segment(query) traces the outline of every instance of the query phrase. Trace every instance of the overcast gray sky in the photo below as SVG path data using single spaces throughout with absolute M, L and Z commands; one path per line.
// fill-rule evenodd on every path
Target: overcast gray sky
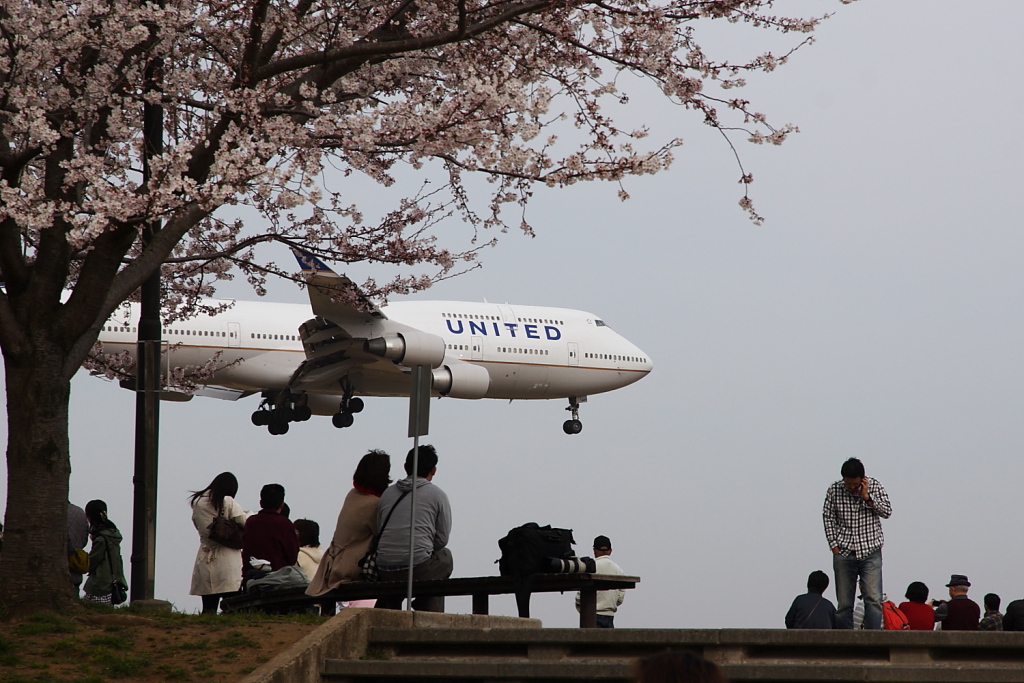
M 417 297 L 565 306 L 593 312 L 651 356 L 656 368 L 645 380 L 617 392 L 592 397 L 581 413 L 582 435 L 563 435 L 564 402 L 434 401 L 428 439 L 440 451 L 437 482 L 452 498 L 455 576 L 496 574 L 497 539 L 527 520 L 573 529 L 582 555 L 596 533 L 610 536 L 618 565 L 643 579 L 628 595 L 615 623 L 622 627 L 781 627 L 789 604 L 813 569 L 832 570 L 820 520 L 823 496 L 845 458 L 856 455 L 887 490 L 893 505 L 883 553 L 885 591 L 899 603 L 909 581 L 922 580 L 940 597 L 951 572 L 970 575 L 973 593 L 997 592 L 1006 601 L 1024 596 L 1024 551 L 1016 515 L 1022 477 L 1022 297 L 1020 181 L 1024 142 L 1024 49 L 1017 34 L 1024 23 L 1024 3 L 983 1 L 965 9 L 923 0 L 862 1 L 855 4 L 805 3 L 815 11 L 838 10 L 817 34 L 817 42 L 776 73 L 753 80 L 748 96 L 777 122 L 796 122 L 802 131 L 780 148 L 740 147 L 765 226 L 752 226 L 737 206 L 739 174 L 722 139 L 690 116 L 675 166 L 664 175 L 628 180 L 631 201 L 619 202 L 613 185 L 593 185 L 540 193 L 528 212 L 538 237 L 511 235 L 483 255 L 485 267 Z M 283 483 L 294 516 L 317 520 L 327 542 L 358 458 L 370 447 L 391 452 L 396 476 L 408 447 L 406 401 L 371 398 L 351 429 L 335 431 L 328 418 L 315 418 L 276 438 L 248 423 L 257 398 L 234 403 L 205 399 L 162 406 L 157 595 L 184 611 L 199 611 L 200 600 L 187 595 L 197 542 L 185 496 L 227 469 L 239 476 L 241 504 L 255 511 L 262 484 Z M 71 500 L 81 505 L 95 497 L 107 500 L 112 519 L 131 537 L 134 396 L 83 373 L 73 382 Z M 577 624 L 571 595 L 536 595 L 533 612 L 549 627 Z M 646 112 L 663 132 L 684 113 L 651 103 Z M 267 299 L 302 302 L 305 295 L 286 283 L 275 283 Z M 725 49 L 752 50 L 741 33 L 716 36 Z M 495 613 L 516 614 L 513 598 L 493 600 Z M 449 600 L 449 611 L 470 612 L 469 598 Z

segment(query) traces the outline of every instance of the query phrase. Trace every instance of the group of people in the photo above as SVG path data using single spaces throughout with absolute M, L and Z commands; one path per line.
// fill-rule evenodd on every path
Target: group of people
M 353 486 L 344 499 L 329 547 L 320 549 L 318 523 L 306 519 L 290 522 L 283 486 L 269 483 L 261 491 L 259 513 L 248 513 L 235 499 L 239 484 L 231 472 L 220 473 L 207 487 L 191 494 L 192 520 L 201 540 L 193 569 L 190 594 L 202 597 L 203 613 L 216 613 L 222 599 L 238 593 L 246 580 L 257 580 L 266 572 L 297 566 L 308 581 L 306 594 L 317 598 L 345 583 L 362 579 L 360 563 L 376 540 L 378 574 L 381 581 L 403 581 L 408 575 L 410 555 L 410 526 L 412 522 L 412 571 L 414 580 L 446 579 L 453 573 L 453 557 L 448 545 L 453 517 L 448 497 L 434 481 L 439 457 L 434 446 L 426 445 L 409 451 L 404 464 L 406 477 L 392 484 L 390 456 L 382 450 L 371 450 L 360 459 L 353 475 Z M 211 524 L 219 515 L 241 526 L 242 549 L 234 549 L 209 537 Z M 623 589 L 598 592 L 597 617 L 599 627 L 613 628 L 615 612 L 624 599 Z M 603 535 L 595 537 L 593 547 L 597 573 L 622 574 L 622 570 L 611 559 L 611 540 Z M 444 596 L 416 597 L 411 607 L 420 611 L 444 612 Z M 401 609 L 401 598 L 352 601 L 347 605 Z M 322 614 L 332 614 L 337 606 L 328 602 L 320 606 Z M 415 519 L 411 519 L 412 491 L 416 491 Z
M 343 583 L 361 579 L 359 562 L 377 539 L 377 564 L 381 581 L 402 580 L 407 574 L 409 564 L 411 493 L 416 488 L 416 515 L 413 526 L 413 579 L 447 579 L 453 571 L 453 557 L 447 545 L 451 527 L 451 509 L 446 493 L 433 483 L 438 461 L 436 450 L 428 445 L 410 451 L 405 462 L 406 477 L 391 486 L 389 454 L 375 449 L 362 456 L 353 476 L 353 487 L 344 500 L 330 545 L 324 552 L 319 546 L 319 526 L 310 520 L 289 521 L 284 488 L 279 484 L 267 484 L 261 491 L 260 510 L 255 515 L 245 511 L 235 500 L 238 488 L 237 478 L 228 471 L 219 475 L 205 488 L 191 494 L 192 520 L 201 540 L 194 566 L 190 594 L 202 597 L 204 613 L 216 612 L 222 598 L 238 593 L 244 580 L 257 578 L 266 570 L 274 571 L 297 565 L 309 581 L 307 595 L 320 596 Z M 231 548 L 209 537 L 211 523 L 220 515 L 242 527 L 242 549 Z M 425 611 L 444 611 L 444 597 L 414 599 L 413 608 Z M 380 607 L 400 608 L 400 601 L 380 600 Z
M 786 628 L 831 629 L 881 629 L 885 623 L 885 610 L 889 610 L 890 624 L 913 630 L 1024 630 L 1024 600 L 1015 600 L 1008 605 L 1006 616 L 999 612 L 1000 600 L 998 595 L 989 592 L 984 598 L 985 611 L 967 595 L 971 584 L 966 575 L 953 574 L 947 586 L 950 599 L 928 601 L 928 587 L 920 581 L 911 582 L 906 591 L 907 601 L 897 606 L 887 601 L 882 591 L 882 555 L 883 537 L 881 520 L 891 517 L 892 508 L 885 490 L 877 480 L 866 476 L 863 463 L 858 458 L 849 458 L 841 467 L 841 480 L 834 482 L 827 490 L 823 510 L 823 521 L 826 539 L 832 552 L 837 606 L 822 595 L 829 584 L 829 576 L 820 570 L 811 573 L 807 582 L 807 593 L 797 596 L 785 618 Z M 861 613 L 854 608 L 858 579 L 861 587 Z
M 929 589 L 923 582 L 915 581 L 909 584 L 905 594 L 906 600 L 897 606 L 883 597 L 883 616 L 888 610 L 890 619 L 883 618 L 883 627 L 892 629 L 962 631 L 1024 631 L 1024 600 L 1015 600 L 1009 604 L 1005 615 L 999 611 L 1001 600 L 996 593 L 987 593 L 983 598 L 984 609 L 967 596 L 971 583 L 966 575 L 954 574 L 946 585 L 950 600 L 928 600 Z M 785 626 L 790 629 L 839 629 L 836 607 L 823 595 L 829 584 L 829 576 L 819 569 L 808 576 L 807 593 L 796 596 L 785 618 Z M 866 621 L 866 601 L 859 602 L 853 612 L 852 628 L 870 628 Z

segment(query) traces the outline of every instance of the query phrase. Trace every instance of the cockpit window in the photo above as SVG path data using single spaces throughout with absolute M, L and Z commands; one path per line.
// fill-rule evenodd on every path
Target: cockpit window
M 596 326 L 600 327 L 605 326 L 606 326 L 606 324 L 603 320 L 597 319 L 595 321 Z

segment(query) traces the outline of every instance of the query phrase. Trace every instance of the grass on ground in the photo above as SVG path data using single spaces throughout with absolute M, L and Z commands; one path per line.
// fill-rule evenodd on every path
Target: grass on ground
M 257 614 L 205 615 L 142 611 L 130 607 L 116 608 L 84 603 L 82 610 L 72 615 L 39 614 L 28 618 L 0 620 L 0 683 L 150 683 L 166 681 L 232 683 L 241 679 L 323 623 L 326 619 L 313 615 L 280 616 Z

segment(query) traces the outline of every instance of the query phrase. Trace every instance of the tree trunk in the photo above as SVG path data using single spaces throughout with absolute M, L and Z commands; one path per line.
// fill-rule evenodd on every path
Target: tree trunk
M 8 485 L 7 506 L 4 521 L 4 544 L 0 559 L 0 609 L 9 614 L 21 614 L 47 610 L 66 612 L 76 604 L 67 566 L 67 510 L 70 469 L 68 425 L 70 380 L 64 373 L 66 354 L 54 346 L 37 345 L 31 354 L 5 357 L 8 428 L 7 467 Z

